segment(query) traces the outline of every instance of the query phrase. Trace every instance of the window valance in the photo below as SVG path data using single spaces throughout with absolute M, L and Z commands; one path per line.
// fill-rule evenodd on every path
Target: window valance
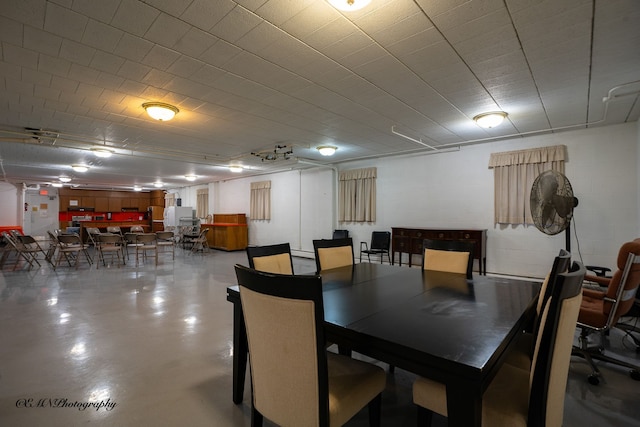
M 491 154 L 489 162 L 489 168 L 523 164 L 547 163 L 549 162 L 566 161 L 566 145 L 558 145 L 556 146 L 552 146 L 530 149 L 514 151 L 494 153 Z

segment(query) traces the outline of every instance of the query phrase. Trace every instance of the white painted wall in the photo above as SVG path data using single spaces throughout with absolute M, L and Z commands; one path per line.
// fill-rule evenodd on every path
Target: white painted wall
M 14 226 L 22 224 L 22 218 L 21 214 L 22 206 L 21 198 L 22 196 L 22 190 L 7 182 L 0 182 L 0 225 L 5 226 Z

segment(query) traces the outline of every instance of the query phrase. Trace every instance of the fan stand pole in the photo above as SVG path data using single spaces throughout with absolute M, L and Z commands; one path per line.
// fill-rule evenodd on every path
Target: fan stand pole
M 566 251 L 570 253 L 571 253 L 571 243 L 570 226 L 570 222 L 569 224 L 565 230 L 565 243 Z

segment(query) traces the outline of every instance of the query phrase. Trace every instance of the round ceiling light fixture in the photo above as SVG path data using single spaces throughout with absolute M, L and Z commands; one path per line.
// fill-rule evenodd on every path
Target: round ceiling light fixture
M 480 127 L 485 128 L 492 128 L 497 126 L 501 124 L 508 115 L 506 112 L 499 111 L 493 112 L 483 113 L 475 116 L 473 119 Z
M 331 156 L 336 152 L 337 148 L 338 147 L 332 146 L 320 146 L 316 148 L 319 151 L 321 155 L 326 156 Z
M 58 188 L 63 187 L 63 183 L 59 182 L 54 182 L 50 184 L 53 185 L 51 186 Z
M 71 180 L 71 178 L 65 176 L 61 176 L 60 178 L 59 176 L 59 181 L 63 182 L 64 183 L 70 182 Z
M 195 181 L 197 178 L 197 176 L 195 175 L 185 175 L 185 179 L 188 181 Z
M 142 187 L 135 185 L 133 188 L 133 190 L 138 192 L 141 191 L 142 191 Z
M 351 11 L 355 11 L 363 8 L 367 6 L 370 2 L 370 0 L 327 0 L 331 5 L 337 9 L 344 11 L 350 12 Z
M 179 112 L 178 108 L 172 105 L 164 103 L 158 102 L 149 102 L 147 103 L 143 103 L 142 106 L 146 111 L 149 116 L 154 119 L 160 121 L 169 121 Z
M 228 167 L 231 172 L 238 173 L 243 171 L 243 167 L 238 165 L 233 165 Z
M 161 182 L 158 181 L 154 183 L 154 185 L 153 183 L 154 187 L 159 188 L 163 187 L 164 184 Z
M 112 153 L 113 155 L 113 150 L 110 149 L 105 147 L 93 147 L 95 148 L 91 148 L 91 150 L 95 156 L 102 158 L 106 158 L 111 157 Z
M 74 171 L 79 172 L 87 172 L 89 168 L 87 165 L 81 164 L 74 164 L 70 166 Z

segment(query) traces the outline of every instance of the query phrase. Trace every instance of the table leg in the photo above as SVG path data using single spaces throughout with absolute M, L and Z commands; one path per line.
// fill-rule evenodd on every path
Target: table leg
M 470 387 L 461 384 L 457 386 L 451 385 L 447 385 L 447 400 L 448 426 L 452 427 L 457 426 L 471 427 L 474 426 L 480 427 L 482 424 L 482 400 L 480 394 L 474 392 L 474 390 Z
M 248 347 L 246 332 L 241 303 L 235 301 L 233 310 L 234 314 L 233 337 L 233 401 L 236 405 L 242 403 L 243 399 L 247 363 Z

